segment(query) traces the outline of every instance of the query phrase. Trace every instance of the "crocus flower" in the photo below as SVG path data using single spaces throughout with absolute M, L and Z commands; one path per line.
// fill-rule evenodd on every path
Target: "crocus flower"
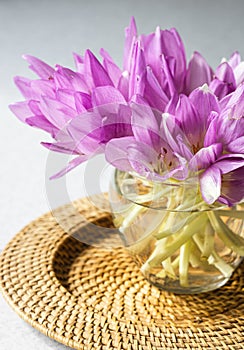
M 131 121 L 133 136 L 119 138 L 110 140 L 107 144 L 105 150 L 106 159 L 117 168 L 124 171 L 133 171 L 152 180 L 162 181 L 168 178 L 173 177 L 180 180 L 186 179 L 188 172 L 187 162 L 191 159 L 192 154 L 184 134 L 178 125 L 174 116 L 166 113 L 161 116 L 159 112 L 151 109 L 149 106 L 132 103 L 130 106 L 132 115 Z
M 211 204 L 217 200 L 221 202 L 230 206 L 236 204 L 241 201 L 244 197 L 244 154 L 238 154 L 230 155 L 228 154 L 221 157 L 212 165 L 200 175 L 200 183 L 202 196 L 206 203 Z
M 244 64 L 236 51 L 229 60 L 223 60 L 214 72 L 200 53 L 195 51 L 187 66 L 184 45 L 176 29 L 161 30 L 158 26 L 153 34 L 138 35 L 135 21 L 133 17 L 125 33 L 124 59 L 122 68 L 118 67 L 106 50 L 101 49 L 102 62 L 100 62 L 90 50 L 86 50 L 83 57 L 74 53 L 76 71 L 57 65 L 53 68 L 39 59 L 28 55 L 24 56 L 33 71 L 38 75 L 38 79 L 15 77 L 15 83 L 26 100 L 9 106 L 18 118 L 29 125 L 42 129 L 50 134 L 55 141 L 41 143 L 48 149 L 77 156 L 56 176 L 60 176 L 99 153 L 104 152 L 108 161 L 120 169 L 127 171 L 133 171 L 152 179 L 162 181 L 171 177 L 181 181 L 192 175 L 200 175 L 202 196 L 209 204 L 216 200 L 225 200 L 229 204 L 238 202 L 239 196 L 236 200 L 222 191 L 222 187 L 228 192 L 228 178 L 233 184 L 240 180 L 244 142 L 244 101 Z
M 221 63 L 217 68 L 215 72 L 214 77 L 210 84 L 210 88 L 220 100 L 227 95 L 231 93 L 240 85 L 244 82 L 244 63 L 241 59 L 239 52 L 234 52 L 229 60 L 223 59 Z

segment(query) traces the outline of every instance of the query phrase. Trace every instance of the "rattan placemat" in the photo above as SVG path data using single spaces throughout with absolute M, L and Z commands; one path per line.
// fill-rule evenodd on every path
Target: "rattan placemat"
M 128 350 L 177 349 L 244 349 L 244 265 L 240 266 L 227 285 L 216 291 L 197 295 L 177 295 L 161 291 L 152 286 L 144 279 L 136 265 L 122 248 L 108 249 L 88 246 L 67 235 L 61 228 L 51 214 L 47 213 L 24 228 L 6 247 L 0 257 L 0 286 L 3 294 L 11 306 L 23 319 L 48 336 L 75 349 L 124 349 Z M 111 226 L 111 217 L 105 212 L 97 209 L 86 199 L 75 202 L 75 206 L 91 222 L 96 221 L 101 226 Z M 68 206 L 58 209 L 59 217 L 70 221 Z M 87 230 L 85 223 L 82 230 Z

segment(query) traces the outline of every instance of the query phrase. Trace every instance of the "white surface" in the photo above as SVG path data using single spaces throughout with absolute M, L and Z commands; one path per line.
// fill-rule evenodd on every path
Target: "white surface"
M 21 96 L 13 84 L 12 79 L 14 75 L 32 76 L 25 61 L 20 58 L 22 54 L 27 53 L 38 56 L 51 64 L 57 63 L 73 67 L 72 54 L 73 50 L 82 53 L 87 47 L 98 53 L 100 47 L 106 48 L 120 65 L 121 63 L 124 27 L 128 24 L 131 15 L 135 15 L 140 32 L 153 31 L 158 24 L 163 28 L 175 26 L 182 36 L 187 48 L 188 57 L 193 50 L 199 50 L 215 68 L 222 56 L 228 56 L 237 48 L 244 57 L 244 44 L 243 40 L 244 26 L 243 16 L 244 4 L 243 0 L 227 1 L 223 0 L 195 1 L 168 0 L 108 1 L 57 0 L 53 1 L 15 0 L 0 0 L 0 139 L 1 173 L 0 190 L 0 225 L 1 229 L 0 252 L 9 240 L 26 224 L 49 209 L 45 188 L 45 179 L 47 151 L 39 145 L 40 141 L 49 140 L 46 134 L 21 124 L 8 109 L 9 103 L 21 100 Z M 29 326 L 15 314 L 0 296 L 0 350 L 41 349 L 65 349 L 65 347 L 51 340 Z M 70 198 L 81 197 L 84 192 L 81 185 L 81 169 L 77 169 L 68 176 Z M 91 183 L 97 174 L 94 170 L 94 177 L 90 179 Z

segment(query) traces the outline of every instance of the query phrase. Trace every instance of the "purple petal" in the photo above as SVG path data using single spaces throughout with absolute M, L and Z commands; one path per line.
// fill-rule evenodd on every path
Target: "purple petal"
M 87 84 L 83 77 L 80 73 L 75 72 L 70 69 L 63 67 L 59 65 L 56 65 L 56 70 L 54 74 L 54 81 L 57 88 L 64 89 L 69 89 L 73 90 L 86 92 L 88 89 Z
M 119 169 L 123 171 L 132 171 L 133 169 L 128 159 L 127 147 L 132 144 L 136 142 L 135 141 L 134 137 L 130 136 L 131 137 L 125 137 L 114 139 L 108 142 L 105 148 L 105 156 L 107 161 L 114 166 Z
M 228 151 L 232 153 L 243 153 L 244 155 L 244 136 L 242 136 L 232 141 L 228 144 Z
M 216 79 L 214 79 L 211 83 L 209 87 L 215 94 L 220 99 L 221 99 L 226 95 L 232 92 L 236 89 L 236 83 L 235 78 L 232 67 L 226 62 L 222 62 L 217 68 L 215 73 Z
M 234 93 L 235 92 L 231 93 L 228 95 L 227 95 L 224 97 L 219 101 L 220 109 L 220 110 L 224 110 L 229 102 L 231 98 Z
M 94 106 L 100 106 L 100 110 L 101 114 L 101 107 L 103 107 L 104 105 L 105 110 L 109 109 L 109 105 L 114 106 L 112 105 L 121 104 L 126 104 L 126 102 L 122 94 L 115 88 L 111 86 L 102 86 L 104 87 L 99 87 L 95 88 L 92 92 L 92 97 L 91 95 L 93 107 Z
M 215 165 L 220 170 L 222 174 L 226 174 L 244 166 L 244 154 L 226 154 L 219 158 Z
M 231 96 L 231 97 L 228 102 L 224 111 L 223 110 L 223 114 L 226 114 L 229 119 L 235 119 L 237 120 L 243 118 L 244 114 L 244 85 L 240 85 L 242 86 L 239 86 Z
M 219 112 L 219 104 L 215 95 L 211 92 L 207 86 L 208 85 L 204 85 L 204 86 L 195 90 L 190 94 L 189 98 L 194 107 L 197 112 L 198 118 L 198 122 L 196 125 L 196 129 L 195 136 L 197 136 L 198 140 L 198 145 L 202 145 L 204 137 L 210 121 L 209 117 L 211 116 L 211 112 Z
M 231 95 L 230 93 L 230 97 L 226 105 L 226 108 L 229 108 L 235 105 L 244 99 L 244 85 L 242 85 L 238 87 L 237 88 Z
M 161 31 L 159 27 L 157 27 L 155 33 L 152 33 L 148 35 L 141 35 L 140 39 L 144 48 L 145 55 L 147 64 L 151 67 L 155 75 L 155 76 L 159 77 L 160 75 L 161 61 L 161 57 L 162 53 L 164 53 L 162 46 L 162 42 L 161 37 L 163 31 Z
M 140 45 L 140 44 L 139 40 L 134 44 L 133 48 L 130 67 L 129 72 L 129 97 L 130 99 L 133 95 L 138 94 L 143 95 L 144 93 L 145 83 L 146 69 L 146 65 L 143 51 Z
M 74 92 L 68 89 L 58 89 L 56 92 L 56 96 L 57 100 L 66 105 L 70 107 L 75 110 L 76 108 L 74 94 Z
M 37 100 L 41 98 L 41 96 L 46 96 L 51 98 L 55 98 L 55 88 L 53 82 L 54 81 L 38 80 L 32 80 L 30 84 L 30 89 L 32 90 L 32 94 L 33 98 L 37 99 Z
M 59 178 L 63 176 L 82 163 L 83 163 L 89 159 L 91 157 L 88 155 L 81 155 L 70 161 L 66 167 L 54 175 L 50 177 L 51 180 Z
M 244 197 L 244 167 L 242 167 L 234 171 L 223 176 L 221 195 L 219 199 L 219 201 L 230 206 L 237 204 L 243 201 Z
M 146 67 L 147 72 L 146 75 L 146 81 L 144 93 L 144 96 L 152 107 L 157 109 L 161 111 L 164 111 L 169 99 L 163 90 L 153 72 L 151 68 L 149 67 L 150 66 Z
M 188 157 L 192 158 L 192 152 L 191 154 L 190 150 L 187 145 L 187 141 L 185 136 L 181 129 L 180 128 L 175 117 L 167 113 L 163 113 L 161 121 L 160 132 L 161 139 L 168 144 L 168 146 L 171 150 L 173 152 L 184 158 L 185 156 L 188 160 Z
M 56 100 L 45 97 L 43 97 L 40 104 L 40 109 L 43 115 L 47 118 L 49 122 L 58 128 L 61 129 L 66 125 L 69 120 L 76 116 L 77 112 L 69 107 Z
M 82 74 L 84 74 L 84 57 L 76 53 L 73 53 L 74 61 L 78 72 Z
M 129 99 L 129 75 L 128 71 L 124 71 L 121 76 L 118 83 L 118 89 L 122 94 L 126 100 L 127 102 Z
M 213 144 L 210 146 L 202 148 L 195 154 L 189 163 L 189 166 L 190 170 L 195 171 L 205 169 L 207 168 L 215 162 L 220 156 L 223 150 L 222 144 L 218 143 L 217 144 Z
M 15 116 L 23 122 L 27 121 L 26 120 L 26 118 L 33 116 L 33 114 L 29 106 L 29 102 L 27 101 L 21 101 L 23 102 L 19 102 L 9 105 L 10 110 L 15 114 Z
M 218 66 L 216 70 L 215 74 L 218 79 L 233 85 L 234 88 L 235 86 L 235 79 L 232 68 L 231 67 L 227 62 L 224 62 Z
M 144 176 L 148 177 L 154 171 L 153 164 L 154 166 L 157 162 L 158 158 L 158 153 L 151 147 L 145 147 L 145 145 L 141 144 L 137 142 L 138 143 L 132 144 L 127 145 L 128 158 L 134 170 L 135 171 L 143 176 Z
M 234 73 L 235 79 L 236 81 L 236 85 L 239 85 L 243 83 L 244 81 L 244 62 L 241 62 L 236 68 L 235 66 Z
M 133 103 L 141 105 L 145 105 L 149 107 L 150 105 L 146 99 L 140 95 L 139 94 L 135 94 L 137 95 L 132 96 L 131 101 L 131 103 Z
M 42 145 L 46 148 L 52 151 L 53 151 L 66 154 L 74 154 L 79 155 L 79 151 L 78 153 L 75 149 L 75 145 L 74 142 L 70 141 L 71 142 L 59 142 L 53 143 L 41 142 Z
M 158 149 L 160 137 L 159 136 L 159 124 L 157 119 L 155 115 L 150 107 L 146 105 L 141 105 L 133 103 L 131 104 L 132 114 L 132 129 L 136 140 L 151 147 Z
M 169 98 L 170 98 L 176 94 L 176 88 L 173 73 L 171 67 L 172 62 L 175 63 L 175 59 L 173 58 L 165 57 L 163 54 L 161 57 L 162 61 L 162 65 L 163 75 L 166 82 L 167 88 L 165 85 L 165 89 L 166 87 Z
M 164 44 L 164 48 L 163 52 L 168 58 L 170 57 L 174 57 L 175 59 L 175 67 L 174 72 L 172 71 L 174 78 L 175 85 L 176 89 L 180 92 L 183 88 L 184 80 L 185 80 L 186 68 L 186 58 L 185 49 L 182 40 L 180 36 L 175 28 L 173 28 L 169 30 L 164 30 L 162 36 Z
M 43 130 L 51 134 L 52 137 L 54 137 L 58 134 L 59 130 L 58 128 L 57 128 L 51 123 L 42 115 L 35 115 L 37 116 L 28 117 L 25 122 L 29 125 Z
M 110 78 L 105 70 L 101 64 L 93 54 L 90 50 L 87 50 L 85 54 L 85 60 L 86 74 L 88 74 L 91 78 L 93 83 L 93 87 L 104 86 L 109 85 L 113 85 L 113 84 Z
M 150 34 L 141 36 L 141 40 L 144 48 L 146 60 L 147 64 L 151 67 L 155 75 L 158 79 L 162 76 L 161 72 L 162 62 L 161 57 L 163 55 L 168 63 L 171 74 L 174 78 L 175 86 L 180 92 L 184 81 L 184 77 L 186 68 L 186 62 L 184 46 L 180 37 L 176 30 L 174 28 L 169 30 L 161 30 L 157 26 L 155 33 Z M 174 58 L 174 70 L 169 62 L 171 58 Z
M 186 90 L 187 94 L 189 94 L 195 89 L 201 86 L 205 83 L 209 85 L 212 79 L 212 71 L 210 67 L 206 61 L 200 53 L 196 52 L 194 52 L 194 53 L 189 63 L 189 64 L 186 75 Z
M 169 113 L 170 114 L 175 115 L 176 107 L 179 102 L 179 97 L 178 93 L 177 93 L 173 95 L 169 101 L 165 108 L 165 113 Z
M 33 93 L 30 87 L 31 81 L 31 79 L 26 78 L 18 76 L 17 75 L 14 79 L 14 81 L 16 85 L 20 91 L 24 98 L 29 99 L 33 98 Z
M 219 114 L 215 112 L 211 112 L 208 119 L 209 119 L 209 124 L 207 130 L 205 134 L 204 141 L 204 147 L 207 147 L 221 140 L 218 138 L 219 132 Z
M 85 111 L 83 109 L 88 110 L 92 108 L 91 96 L 85 93 L 81 92 L 76 92 L 74 93 L 75 105 L 76 109 L 79 114 Z
M 236 68 L 239 64 L 241 61 L 241 57 L 239 53 L 239 51 L 238 53 L 237 51 L 233 53 L 228 62 L 232 69 Z
M 106 143 L 112 139 L 113 138 L 118 138 L 127 136 L 131 136 L 133 135 L 131 123 L 131 109 L 126 105 L 117 105 L 117 113 L 113 114 L 114 113 L 111 113 L 105 116 L 106 117 L 102 119 L 102 124 L 101 141 L 102 143 Z
M 190 144 L 195 144 L 198 142 L 199 138 L 198 132 L 196 132 L 197 129 L 199 125 L 199 119 L 201 119 L 201 116 L 197 113 L 195 108 L 188 97 L 187 96 L 183 94 L 179 96 L 177 104 L 176 103 L 174 114 L 179 122 L 180 125 L 183 132 Z M 173 109 L 172 106 L 171 109 Z
M 129 71 L 130 66 L 133 47 L 134 44 L 137 36 L 137 30 L 135 20 L 132 16 L 129 27 L 128 26 L 125 30 L 125 37 L 124 54 L 123 65 L 123 69 Z
M 209 88 L 220 100 L 224 98 L 227 94 L 233 91 L 233 89 L 230 90 L 228 84 L 216 78 L 214 79 L 213 79 L 209 86 Z
M 85 154 L 94 153 L 100 145 L 102 138 L 102 119 L 98 112 L 85 112 L 72 120 L 67 127 L 67 130 L 69 134 L 74 141 L 79 152 Z
M 103 49 L 102 50 L 101 48 L 100 53 L 103 58 L 103 65 L 106 70 L 107 71 L 109 76 L 113 82 L 114 86 L 117 87 L 122 73 L 120 68 L 116 65 L 108 53 Z
M 27 60 L 30 65 L 29 68 L 35 72 L 38 76 L 44 79 L 48 79 L 52 78 L 54 73 L 54 69 L 41 60 L 33 56 L 29 55 L 24 55 L 23 58 Z
M 219 197 L 221 193 L 221 171 L 214 165 L 212 165 L 200 175 L 200 188 L 204 201 L 209 204 L 213 204 Z

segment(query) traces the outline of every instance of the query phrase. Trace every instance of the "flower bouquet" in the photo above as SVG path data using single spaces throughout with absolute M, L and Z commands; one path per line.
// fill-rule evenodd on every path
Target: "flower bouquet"
M 244 192 L 244 65 L 238 52 L 233 53 L 229 60 L 223 59 L 214 72 L 200 53 L 195 51 L 188 64 L 183 43 L 176 29 L 162 30 L 158 27 L 154 33 L 138 36 L 134 17 L 125 31 L 125 40 L 123 68 L 118 67 L 106 51 L 101 48 L 102 63 L 87 49 L 83 57 L 74 53 L 76 71 L 57 65 L 53 68 L 37 58 L 28 55 L 24 56 L 39 79 L 16 77 L 14 81 L 26 100 L 9 106 L 14 114 L 28 125 L 42 129 L 53 137 L 54 143 L 45 142 L 41 144 L 52 151 L 70 154 L 76 156 L 54 178 L 60 177 L 80 164 L 101 153 L 105 154 L 106 160 L 116 168 L 114 180 L 111 185 L 110 198 L 115 224 L 119 229 L 127 247 L 141 265 L 141 270 L 150 281 L 160 287 L 181 293 L 194 293 L 213 289 L 225 284 L 244 254 L 243 204 Z

